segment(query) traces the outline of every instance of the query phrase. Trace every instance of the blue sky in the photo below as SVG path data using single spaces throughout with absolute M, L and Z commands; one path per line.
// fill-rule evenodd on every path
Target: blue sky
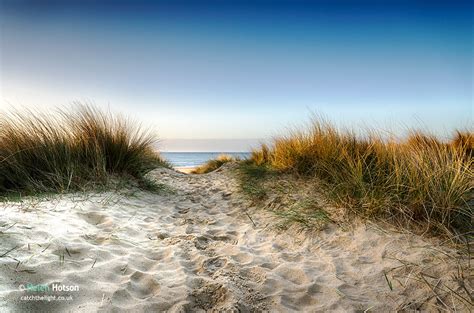
M 362 125 L 399 131 L 405 127 L 423 127 L 445 136 L 455 128 L 463 128 L 473 122 L 472 6 L 469 2 L 407 1 L 110 1 L 18 1 L 0 0 L 0 108 L 11 106 L 32 106 L 43 109 L 70 103 L 75 100 L 89 101 L 124 113 L 155 127 L 163 139 L 245 139 L 266 138 L 285 131 L 285 127 L 303 123 L 312 111 L 319 112 L 338 124 L 350 126 Z M 210 150 L 220 150 L 218 145 Z

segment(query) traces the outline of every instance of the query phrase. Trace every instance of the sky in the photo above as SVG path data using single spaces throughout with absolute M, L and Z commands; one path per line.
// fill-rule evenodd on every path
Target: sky
M 191 150 L 242 151 L 257 142 L 285 132 L 286 128 L 303 124 L 314 111 L 340 125 L 351 127 L 372 127 L 399 132 L 409 127 L 422 128 L 447 137 L 455 128 L 465 128 L 473 124 L 473 8 L 472 3 L 460 1 L 268 1 L 150 1 L 0 0 L 0 109 L 7 110 L 13 107 L 30 107 L 45 111 L 77 101 L 82 101 L 122 113 L 153 127 L 162 139 L 165 150 Z

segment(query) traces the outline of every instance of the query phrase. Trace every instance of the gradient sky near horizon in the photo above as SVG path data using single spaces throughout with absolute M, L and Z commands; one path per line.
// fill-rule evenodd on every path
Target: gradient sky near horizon
M 172 139 L 221 139 L 205 144 L 206 150 L 243 150 L 246 143 L 284 132 L 286 127 L 306 121 L 310 112 L 317 112 L 342 125 L 360 125 L 397 130 L 407 127 L 422 127 L 444 136 L 454 129 L 467 127 L 473 123 L 473 25 L 473 7 L 471 2 L 455 1 L 214 1 L 88 1 L 64 1 L 0 0 L 0 109 L 23 106 L 45 109 L 68 104 L 76 100 L 86 101 L 124 113 L 151 125 L 156 125 L 159 135 L 176 145 L 166 150 L 186 150 L 186 144 L 193 141 Z

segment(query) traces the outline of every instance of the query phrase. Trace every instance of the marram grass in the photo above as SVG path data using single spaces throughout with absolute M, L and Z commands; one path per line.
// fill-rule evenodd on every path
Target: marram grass
M 238 160 L 237 159 L 225 154 L 221 154 L 223 155 L 220 155 L 215 159 L 210 160 L 198 167 L 191 171 L 192 174 L 203 174 L 208 173 L 214 171 L 219 168 L 226 163 L 234 161 Z
M 77 104 L 72 111 L 58 111 L 54 113 L 43 113 L 26 110 L 0 113 L 0 193 L 17 192 L 25 193 L 48 192 L 59 192 L 84 188 L 89 185 L 105 183 L 110 175 L 115 175 L 142 178 L 144 174 L 155 167 L 167 165 L 153 148 L 156 139 L 154 135 L 122 117 L 107 113 L 91 106 Z
M 427 226 L 431 229 L 460 229 L 469 231 L 472 226 L 473 208 L 468 204 L 471 199 L 474 180 L 473 165 L 474 134 L 470 132 L 457 132 L 451 141 L 445 143 L 434 136 L 418 132 L 413 132 L 405 139 L 383 139 L 379 132 L 371 131 L 361 137 L 350 131 L 342 131 L 325 121 L 315 118 L 307 129 L 294 131 L 285 136 L 276 138 L 271 147 L 264 146 L 252 152 L 251 161 L 257 165 L 266 165 L 280 171 L 293 173 L 303 176 L 316 178 L 322 183 L 314 188 L 322 187 L 328 196 L 337 204 L 348 208 L 354 212 L 369 217 L 394 218 L 401 221 Z

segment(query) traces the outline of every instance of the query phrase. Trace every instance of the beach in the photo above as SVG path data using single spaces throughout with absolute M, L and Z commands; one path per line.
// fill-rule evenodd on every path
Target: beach
M 439 304 L 437 298 L 426 284 L 415 279 L 423 271 L 425 279 L 432 282 L 434 277 L 447 284 L 446 278 L 456 272 L 455 250 L 435 240 L 386 228 L 382 229 L 371 223 L 355 222 L 347 224 L 332 222 L 317 231 L 305 231 L 297 227 L 291 227 L 283 231 L 277 227 L 279 220 L 271 211 L 255 206 L 240 194 L 231 163 L 217 171 L 202 175 L 187 175 L 171 169 L 159 168 L 148 174 L 149 178 L 163 184 L 164 188 L 156 194 L 130 187 L 114 191 L 65 194 L 1 203 L 2 221 L 1 234 L 3 242 L 0 261 L 0 275 L 4 278 L 0 284 L 0 312 L 115 312 L 119 311 L 140 312 L 270 311 L 275 312 L 305 311 L 309 312 L 408 311 L 417 305 L 422 311 L 433 311 Z M 64 300 L 22 300 L 29 295 L 47 295 L 62 296 Z M 27 285 L 50 287 L 47 291 L 24 290 Z M 71 291 L 52 291 L 53 284 L 70 287 Z M 274 199 L 269 207 L 279 202 Z
M 76 1 L 0 0 L 0 313 L 186 312 L 353 312 L 474 312 L 474 150 L 472 1 L 279 1 L 113 0 Z
M 194 166 L 182 166 L 180 167 L 174 167 L 175 170 L 182 173 L 189 174 L 198 167 Z
M 161 152 L 160 155 L 169 162 L 173 167 L 176 170 L 183 173 L 190 174 L 194 170 L 201 166 L 210 160 L 217 158 L 223 155 L 229 156 L 233 158 L 245 159 L 250 156 L 250 152 Z

